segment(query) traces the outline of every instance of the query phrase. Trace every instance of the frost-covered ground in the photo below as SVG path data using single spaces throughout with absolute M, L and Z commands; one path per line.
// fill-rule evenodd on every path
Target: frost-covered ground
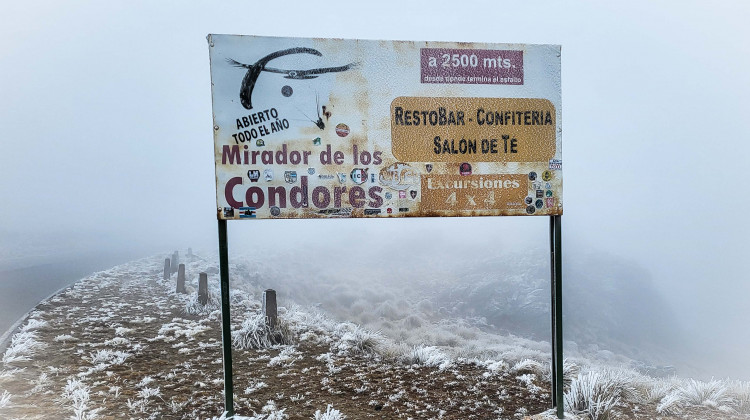
M 235 404 L 236 412 L 250 419 L 359 419 L 363 418 L 462 419 L 518 419 L 542 413 L 549 408 L 549 344 L 506 334 L 492 334 L 482 327 L 486 320 L 467 317 L 461 308 L 446 310 L 426 294 L 400 292 L 398 288 L 365 290 L 365 295 L 381 293 L 375 310 L 359 299 L 362 291 L 346 290 L 352 301 L 342 303 L 340 290 L 333 290 L 339 310 L 323 310 L 328 307 L 280 293 L 279 328 L 270 331 L 259 314 L 262 289 L 280 284 L 280 278 L 294 272 L 285 266 L 272 270 L 244 263 L 231 265 Z M 217 264 L 196 257 L 187 260 L 188 294 L 175 293 L 175 277 L 162 281 L 163 255 L 122 265 L 87 277 L 65 291 L 39 304 L 13 337 L 0 362 L 0 419 L 57 419 L 129 418 L 138 419 L 219 419 L 224 408 Z M 655 379 L 621 363 L 627 359 L 613 355 L 607 364 L 582 358 L 570 359 L 566 366 L 566 410 L 583 418 L 750 419 L 750 383 L 726 380 L 698 381 L 673 377 Z M 198 272 L 209 272 L 211 299 L 206 307 L 198 305 L 196 293 Z M 313 272 L 310 286 L 324 289 L 332 284 Z

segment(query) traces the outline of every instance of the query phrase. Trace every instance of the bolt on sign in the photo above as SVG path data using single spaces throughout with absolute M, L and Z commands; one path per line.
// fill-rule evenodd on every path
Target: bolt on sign
M 562 215 L 562 183 L 560 45 L 544 45 L 289 38 L 229 35 L 208 35 L 211 69 L 218 218 L 228 219 L 521 215 Z

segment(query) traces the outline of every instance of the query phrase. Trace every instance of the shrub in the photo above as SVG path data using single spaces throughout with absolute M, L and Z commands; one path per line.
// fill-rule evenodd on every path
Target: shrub
M 589 372 L 584 374 L 580 374 L 575 378 L 571 382 L 569 390 L 564 396 L 564 400 L 565 408 L 575 413 L 584 415 L 591 420 L 605 420 L 611 418 L 612 411 L 621 399 L 620 381 L 605 371 L 603 372 Z
M 267 324 L 264 314 L 259 313 L 250 316 L 243 322 L 239 330 L 232 332 L 233 347 L 240 349 L 259 349 L 268 348 L 277 345 L 287 345 L 293 343 L 292 334 L 287 324 L 279 317 L 276 325 L 273 329 Z

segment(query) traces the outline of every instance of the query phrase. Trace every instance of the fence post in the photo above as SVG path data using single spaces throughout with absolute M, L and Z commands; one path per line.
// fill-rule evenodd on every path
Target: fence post
M 177 281 L 177 285 L 176 289 L 177 293 L 185 293 L 186 289 L 185 288 L 185 264 L 179 264 L 178 271 Z
M 178 251 L 174 251 L 172 255 L 171 267 L 171 271 L 172 273 L 176 273 L 178 269 L 179 261 Z
M 167 258 L 164 263 L 164 268 L 163 279 L 165 280 L 169 279 L 169 278 L 171 274 L 170 260 L 171 259 Z
M 208 294 L 207 277 L 207 273 L 201 272 L 199 275 L 199 279 L 198 300 L 200 304 L 205 306 L 208 302 Z
M 278 313 L 277 308 L 277 304 L 276 293 L 274 289 L 268 289 L 263 292 L 262 310 L 265 317 L 266 324 L 271 328 L 275 328 L 277 321 Z

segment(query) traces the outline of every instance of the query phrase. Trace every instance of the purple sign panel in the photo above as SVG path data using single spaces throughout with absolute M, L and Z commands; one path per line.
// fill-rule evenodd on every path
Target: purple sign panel
M 524 85 L 523 50 L 454 49 L 434 48 L 421 48 L 421 83 L 458 84 L 483 84 Z

